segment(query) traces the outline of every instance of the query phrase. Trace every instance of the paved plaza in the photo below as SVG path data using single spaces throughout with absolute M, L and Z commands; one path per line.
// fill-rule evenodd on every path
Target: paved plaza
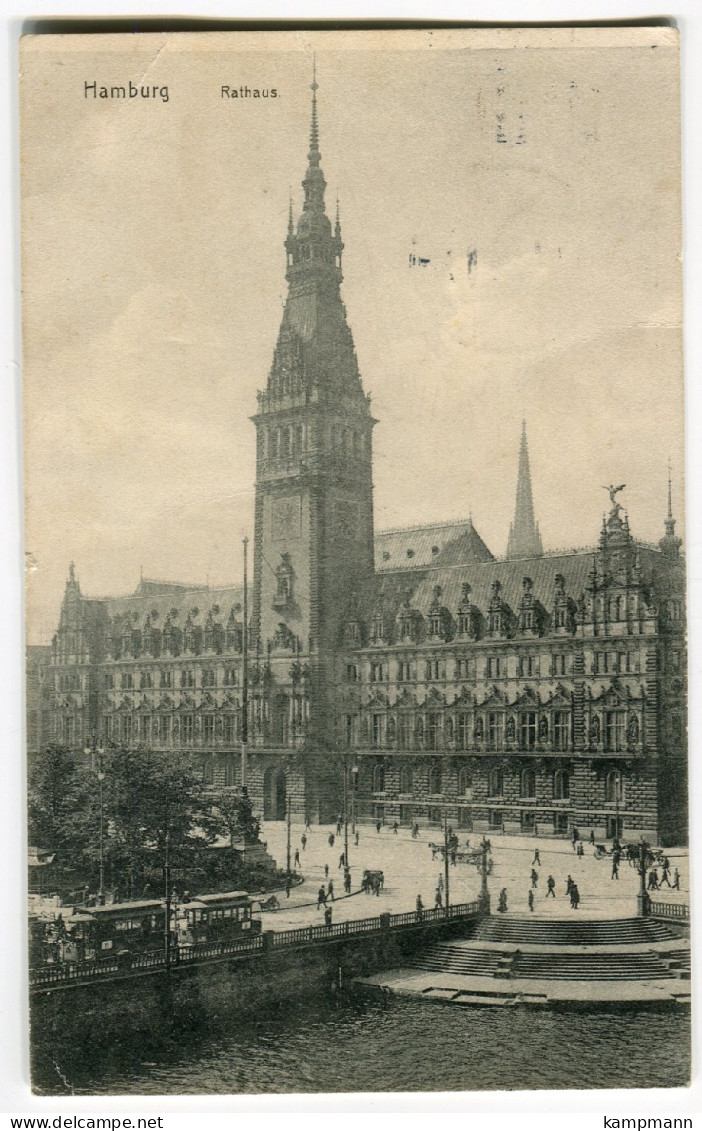
M 332 879 L 335 898 L 331 904 L 334 922 L 391 912 L 414 910 L 418 893 L 426 909 L 434 907 L 439 877 L 445 875 L 442 854 L 432 857 L 431 843 L 443 843 L 442 829 L 423 829 L 415 841 L 406 827 L 394 834 L 391 826 L 384 826 L 378 834 L 374 825 L 358 825 L 359 845 L 349 828 L 349 858 L 353 893 L 344 899 L 343 872 L 338 861 L 344 850 L 344 835 L 336 836 L 336 826 L 314 826 L 306 832 L 307 846 L 302 850 L 303 824 L 291 825 L 291 865 L 297 848 L 301 863 L 296 869 L 305 879 L 286 899 L 284 891 L 279 894 L 281 910 L 262 914 L 264 929 L 281 930 L 324 921 L 323 909 L 316 906 L 318 889 Z M 541 864 L 534 866 L 539 878 L 534 893 L 534 917 L 623 918 L 636 915 L 636 897 L 640 882 L 637 870 L 622 859 L 618 879 L 612 879 L 612 858 L 596 859 L 591 844 L 585 843 L 585 855 L 578 858 L 569 840 L 491 835 L 493 869 L 488 881 L 494 914 L 501 888 L 507 888 L 508 914 L 529 915 L 527 900 L 535 851 L 539 851 Z M 475 865 L 460 862 L 449 868 L 450 903 L 470 902 L 478 897 L 481 877 Z M 678 847 L 666 850 L 672 867 L 680 869 L 680 892 L 665 887 L 653 896 L 667 902 L 689 902 L 687 850 Z M 265 821 L 260 835 L 280 868 L 286 867 L 286 823 Z M 382 869 L 386 883 L 379 896 L 363 893 L 360 889 L 363 869 Z M 581 898 L 578 911 L 572 910 L 565 891 L 569 874 L 578 886 Z M 471 848 L 478 849 L 482 835 L 460 832 L 460 849 L 468 838 Z M 555 879 L 555 898 L 546 896 L 548 875 Z M 333 847 L 328 841 L 334 833 Z

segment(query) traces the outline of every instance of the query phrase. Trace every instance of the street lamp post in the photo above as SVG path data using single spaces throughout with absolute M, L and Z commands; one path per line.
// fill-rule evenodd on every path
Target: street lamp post
M 102 758 L 105 752 L 104 747 L 96 743 L 93 737 L 92 745 L 84 748 L 84 753 L 91 758 L 91 767 L 96 774 L 99 785 L 99 885 L 98 897 L 100 901 L 104 901 L 104 875 L 105 871 L 104 862 L 104 786 L 105 774 L 103 770 Z
M 480 910 L 484 914 L 490 914 L 490 898 L 487 884 L 488 864 L 487 858 L 488 850 L 488 842 L 484 835 L 481 844 L 481 863 L 480 867 L 481 875 L 481 889 L 479 899 Z
M 449 918 L 449 906 L 450 902 L 449 885 L 449 844 L 447 814 L 447 807 L 444 805 L 444 864 L 445 886 L 445 916 Z
M 242 683 L 241 748 L 241 788 L 243 796 L 247 796 L 247 757 L 248 735 L 248 596 L 247 573 L 247 559 L 248 539 L 246 536 L 243 540 L 243 604 L 242 615 L 243 619 L 242 634 Z
M 349 840 L 348 836 L 349 832 L 348 809 L 348 765 L 346 755 L 344 761 L 343 803 L 344 807 L 344 865 L 347 870 L 349 867 Z
M 358 772 L 358 766 L 354 765 L 351 769 L 351 804 L 352 826 L 352 831 L 355 837 L 356 831 L 356 795 Z
M 646 871 L 649 855 L 649 845 L 642 837 L 640 842 L 639 869 L 640 884 L 637 896 L 637 913 L 639 917 L 644 917 L 648 916 L 650 909 L 650 898 L 646 889 Z
M 287 802 L 286 811 L 286 896 L 289 897 L 291 886 L 291 796 L 288 775 L 286 772 L 286 798 Z

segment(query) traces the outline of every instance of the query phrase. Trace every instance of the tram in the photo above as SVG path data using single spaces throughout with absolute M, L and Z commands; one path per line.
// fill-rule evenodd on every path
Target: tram
M 86 960 L 105 958 L 122 953 L 135 953 L 159 949 L 163 946 L 166 913 L 164 903 L 159 900 L 143 900 L 95 907 L 77 907 L 65 924 L 77 945 L 80 956 Z
M 245 890 L 196 896 L 190 901 L 179 906 L 176 914 L 178 943 L 186 945 L 222 942 L 226 942 L 260 933 L 261 929 L 261 922 L 252 918 L 252 900 Z

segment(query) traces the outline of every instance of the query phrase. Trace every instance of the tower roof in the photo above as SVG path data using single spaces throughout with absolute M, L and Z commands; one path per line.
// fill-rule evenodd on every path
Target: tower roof
M 523 419 L 521 435 L 514 521 L 511 525 L 506 555 L 507 559 L 512 559 L 541 556 L 543 551 L 540 533 L 534 515 L 526 426 Z
M 317 401 L 337 405 L 341 399 L 367 412 L 368 408 L 362 388 L 354 346 L 340 292 L 342 278 L 341 261 L 343 246 L 338 205 L 334 226 L 326 214 L 324 197 L 326 184 L 321 166 L 320 135 L 317 95 L 316 69 L 313 74 L 309 144 L 306 172 L 302 184 L 304 195 L 302 210 L 295 225 L 291 199 L 285 243 L 289 289 L 267 388 L 258 398 L 261 410 L 279 407 L 282 396 L 303 397 L 306 403 Z

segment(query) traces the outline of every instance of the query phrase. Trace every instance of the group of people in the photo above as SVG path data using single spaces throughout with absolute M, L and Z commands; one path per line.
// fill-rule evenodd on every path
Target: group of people
M 648 876 L 647 889 L 655 891 L 660 890 L 663 884 L 674 890 L 680 890 L 680 872 L 676 866 L 673 870 L 671 882 L 671 875 L 670 862 L 667 856 L 664 856 L 661 865 L 661 873 L 659 877 L 658 867 L 654 865 L 650 870 Z
M 527 896 L 527 902 L 530 913 L 534 911 L 534 891 L 538 888 L 539 874 L 536 869 L 541 866 L 540 851 L 537 847 L 534 853 L 531 868 L 531 884 Z M 570 899 L 570 904 L 573 909 L 577 909 L 580 901 L 580 893 L 576 883 L 569 873 L 566 883 L 566 894 Z M 556 899 L 556 882 L 552 874 L 549 874 L 546 881 L 546 887 L 545 898 L 551 897 Z M 498 910 L 506 910 L 506 890 L 502 889 L 505 894 L 505 908 L 500 908 L 498 904 Z M 577 845 L 582 847 L 582 842 L 578 839 Z M 574 848 L 576 843 L 574 840 Z

